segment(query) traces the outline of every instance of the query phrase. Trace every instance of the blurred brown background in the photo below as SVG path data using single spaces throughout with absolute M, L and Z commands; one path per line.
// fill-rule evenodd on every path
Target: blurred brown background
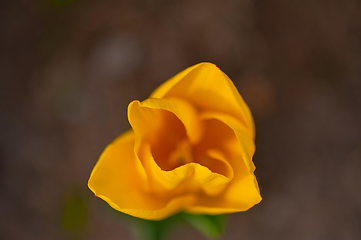
M 134 239 L 128 223 L 110 213 L 104 202 L 96 198 L 87 188 L 88 177 L 98 157 L 107 144 L 129 127 L 126 114 L 127 103 L 135 99 L 144 100 L 158 85 L 186 67 L 204 61 L 214 62 L 233 80 L 254 114 L 257 130 L 255 163 L 257 167 L 256 173 L 264 200 L 248 212 L 232 214 L 223 239 L 257 239 L 328 240 L 336 239 L 357 240 L 361 237 L 361 1 L 279 0 L 207 0 L 156 1 L 124 0 L 49 0 L 25 1 L 1 1 L 0 9 L 0 239 L 88 239 L 95 240 Z M 201 234 L 185 226 L 174 231 L 170 239 L 205 239 Z

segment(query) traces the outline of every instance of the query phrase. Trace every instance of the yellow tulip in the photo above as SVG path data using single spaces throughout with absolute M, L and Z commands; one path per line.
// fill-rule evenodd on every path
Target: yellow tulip
M 149 98 L 142 102 L 136 101 L 131 102 L 128 107 L 128 118 L 132 128 L 121 135 L 108 145 L 100 157 L 91 174 L 88 185 L 95 195 L 103 199 L 114 209 L 133 216 L 146 219 L 159 220 L 181 211 L 198 214 L 221 214 L 245 211 L 262 200 L 254 173 L 255 168 L 252 159 L 255 149 L 255 127 L 251 112 L 232 82 L 216 65 L 209 63 L 200 63 L 184 70 L 165 82 L 152 93 Z

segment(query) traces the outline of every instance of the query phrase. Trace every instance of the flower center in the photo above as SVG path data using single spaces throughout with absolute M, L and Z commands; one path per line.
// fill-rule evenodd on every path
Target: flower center
M 193 162 L 192 149 L 187 139 L 182 139 L 182 140 L 178 142 L 176 148 L 169 154 L 168 161 L 169 165 L 173 167 L 171 168 L 175 168 L 191 162 Z

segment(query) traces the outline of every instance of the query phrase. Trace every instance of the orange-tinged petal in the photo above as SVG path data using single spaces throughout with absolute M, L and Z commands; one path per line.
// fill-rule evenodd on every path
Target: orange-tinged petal
M 101 198 L 115 209 L 133 216 L 148 219 L 155 220 L 162 219 L 171 215 L 189 205 L 195 201 L 195 197 L 191 195 L 184 195 L 176 198 L 170 199 L 163 198 L 155 195 L 149 191 L 149 181 L 144 171 L 143 167 L 137 159 L 134 153 L 134 135 L 133 131 L 127 131 L 109 144 L 102 154 L 91 174 L 88 184 L 89 188 L 93 191 L 96 196 Z
M 136 217 L 137 217 L 150 220 L 160 220 L 168 217 L 178 212 L 183 210 L 187 206 L 192 205 L 192 204 L 195 200 L 195 196 L 191 194 L 187 194 L 189 195 L 184 195 L 174 198 L 170 200 L 169 201 L 165 207 L 159 209 L 153 210 L 131 209 L 119 209 L 113 206 L 111 206 L 119 211 L 120 211 Z
M 89 188 L 93 191 L 95 195 L 105 200 L 111 205 L 120 208 L 151 209 L 156 209 L 162 207 L 165 203 L 160 201 L 147 193 L 149 191 L 148 180 L 143 167 L 134 154 L 134 134 L 131 130 L 126 132 L 117 138 L 104 150 L 92 172 L 88 184 Z
M 214 172 L 219 172 L 219 174 L 221 174 L 229 178 L 229 179 L 233 179 L 234 175 L 234 173 L 233 169 L 231 165 L 226 158 L 222 152 L 217 149 L 208 149 L 205 154 L 213 159 L 218 160 L 213 164 L 215 164 L 214 167 L 216 168 L 218 168 L 213 171 L 213 166 L 212 166 L 209 167 L 208 165 L 213 163 L 203 164 L 205 165 L 211 170 Z
M 236 119 L 228 115 L 216 113 L 206 113 L 201 116 L 207 122 L 212 129 L 208 127 L 204 130 L 210 135 L 206 136 L 216 141 L 227 142 L 226 147 L 231 146 L 230 150 L 226 148 L 220 148 L 226 151 L 227 157 L 227 162 L 231 165 L 234 172 L 234 176 L 228 187 L 221 195 L 211 198 L 204 194 L 200 194 L 197 199 L 197 202 L 192 206 L 188 207 L 186 211 L 193 213 L 197 213 L 216 214 L 236 212 L 241 211 L 245 211 L 261 201 L 261 198 L 257 182 L 253 172 L 255 168 L 251 158 L 254 152 L 254 145 L 253 141 L 249 135 L 244 129 L 244 126 Z M 233 131 L 233 139 L 237 139 L 237 146 L 230 136 L 230 131 Z M 207 142 L 207 145 L 211 146 L 215 143 Z M 217 130 L 222 134 L 217 137 Z
M 254 142 L 251 138 L 243 125 L 236 119 L 231 116 L 220 113 L 205 113 L 201 118 L 208 119 L 214 119 L 219 121 L 223 123 L 229 127 L 234 133 L 238 140 L 241 152 L 236 149 L 230 152 L 234 154 L 229 161 L 232 166 L 235 173 L 234 179 L 227 190 L 225 194 L 229 197 L 234 196 L 235 200 L 240 193 L 243 196 L 247 196 L 251 199 L 253 199 L 258 203 L 261 199 L 259 188 L 254 174 L 255 167 L 253 162 L 252 157 L 255 151 L 255 146 Z M 242 194 L 241 193 L 242 191 L 246 191 Z M 252 200 L 250 203 L 252 204 Z M 245 166 L 244 168 L 243 163 Z
M 143 108 L 154 109 L 158 109 L 165 110 L 174 114 L 183 124 L 186 130 L 187 135 L 191 143 L 197 142 L 201 136 L 202 132 L 202 127 L 199 122 L 196 111 L 187 101 L 180 99 L 175 98 L 165 99 L 154 99 L 150 98 L 142 102 L 134 101 L 129 104 L 128 111 L 128 117 L 131 125 L 135 118 L 137 122 L 142 121 L 144 125 L 149 125 L 144 123 L 157 120 L 153 118 L 154 114 Z M 164 128 L 164 125 L 160 126 Z
M 195 191 L 200 188 L 210 195 L 215 195 L 224 189 L 233 176 L 232 170 L 228 170 L 232 176 L 230 178 L 209 170 L 208 168 L 197 163 L 189 163 L 168 171 L 163 170 L 155 161 L 152 153 L 150 144 L 153 140 L 148 140 L 148 135 L 155 135 L 159 138 L 160 133 L 154 132 L 150 133 L 151 129 L 157 129 L 161 132 L 164 126 L 162 117 L 159 111 L 153 111 L 156 109 L 166 110 L 173 113 L 181 120 L 187 130 L 188 136 L 191 140 L 191 136 L 196 136 L 193 141 L 197 142 L 201 135 L 199 131 L 200 126 L 194 110 L 186 102 L 176 99 L 148 99 L 141 103 L 137 101 L 132 102 L 129 106 L 129 120 L 134 130 L 138 137 L 136 140 L 137 144 L 136 150 L 145 168 L 153 187 L 156 192 L 168 192 L 166 196 L 177 194 L 183 191 L 188 190 Z M 223 158 L 219 159 L 219 155 L 215 158 L 225 165 Z M 171 129 L 164 134 L 173 135 Z M 154 126 L 159 124 L 163 127 Z
M 232 179 L 233 176 L 227 177 L 211 171 L 206 167 L 194 162 L 185 164 L 170 171 L 164 171 L 156 164 L 152 156 L 148 145 L 144 143 L 145 149 L 142 149 L 142 156 L 144 165 L 148 173 L 149 178 L 155 191 L 164 195 L 164 196 L 171 197 L 175 195 L 183 194 L 186 192 L 196 192 L 202 190 L 209 195 L 215 195 L 222 191 Z
M 254 164 L 252 160 L 252 157 L 255 151 L 255 146 L 253 138 L 249 135 L 249 133 L 244 125 L 241 123 L 235 118 L 229 115 L 221 113 L 211 112 L 207 112 L 202 115 L 203 120 L 204 119 L 216 119 L 222 122 L 231 128 L 234 132 L 238 140 L 240 149 L 242 152 L 243 157 L 242 155 L 243 160 L 247 167 L 250 173 L 254 172 L 255 168 Z M 239 151 L 236 149 L 234 149 L 234 151 Z
M 222 195 L 212 198 L 206 195 L 199 195 L 196 202 L 192 205 L 188 207 L 185 211 L 192 213 L 199 214 L 220 214 L 238 212 L 247 210 L 262 200 L 261 198 L 256 180 L 253 174 L 250 174 L 240 180 L 234 182 L 230 187 L 226 189 Z
M 194 65 L 185 69 L 166 81 L 167 82 L 162 83 L 158 88 L 154 90 L 150 96 L 150 98 L 163 98 L 174 86 L 176 84 L 181 80 L 191 71 L 195 68 L 197 68 L 201 63 Z
M 136 134 L 135 145 L 135 151 L 138 153 L 143 142 L 148 142 L 151 146 L 152 155 L 153 155 L 159 167 L 164 170 L 171 170 L 181 165 L 181 162 L 173 161 L 169 161 L 170 156 L 173 155 L 177 147 L 180 143 L 189 141 L 190 143 L 198 141 L 202 134 L 202 129 L 195 111 L 187 102 L 177 99 L 148 99 L 141 103 L 138 101 L 134 101 L 128 105 L 128 115 L 129 121 L 133 128 Z
M 163 84 L 152 93 L 150 97 L 153 98 L 164 98 L 175 97 L 184 99 L 193 104 L 203 111 L 212 111 L 229 114 L 239 119 L 246 127 L 247 131 L 249 131 L 254 140 L 255 134 L 255 130 L 253 118 L 248 107 L 231 80 L 215 65 L 211 63 L 200 63 L 184 70 Z

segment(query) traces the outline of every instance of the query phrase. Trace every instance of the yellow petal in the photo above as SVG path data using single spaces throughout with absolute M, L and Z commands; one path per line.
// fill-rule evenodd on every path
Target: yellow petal
M 233 176 L 232 170 L 227 170 L 232 177 L 224 176 L 215 172 L 211 172 L 207 167 L 194 163 L 185 164 L 174 169 L 161 169 L 162 163 L 155 159 L 153 155 L 155 142 L 151 137 L 156 137 L 158 141 L 164 139 L 161 143 L 161 150 L 166 153 L 168 148 L 164 146 L 168 143 L 172 141 L 169 136 L 182 134 L 178 133 L 176 134 L 172 133 L 177 127 L 173 120 L 164 121 L 164 117 L 159 110 L 165 110 L 175 114 L 184 125 L 191 141 L 193 135 L 194 142 L 197 142 L 201 136 L 200 129 L 201 127 L 194 111 L 186 102 L 176 99 L 148 99 L 141 103 L 137 101 L 132 102 L 129 106 L 129 112 L 128 114 L 129 120 L 136 134 L 136 151 L 148 175 L 153 188 L 158 193 L 162 193 L 169 197 L 173 195 L 178 194 L 186 189 L 194 191 L 201 188 L 209 195 L 214 195 L 222 191 Z M 213 153 L 213 161 L 217 161 L 225 164 L 223 159 Z M 181 137 L 177 137 L 178 142 L 181 142 Z M 173 129 L 168 128 L 173 125 Z
M 211 112 L 207 112 L 202 115 L 203 120 L 204 119 L 215 119 L 220 121 L 227 125 L 228 127 L 232 129 L 238 140 L 239 145 L 238 145 L 242 153 L 242 156 L 243 160 L 247 167 L 249 172 L 252 173 L 254 172 L 255 168 L 254 164 L 252 160 L 252 157 L 255 151 L 255 146 L 253 138 L 249 135 L 249 133 L 243 124 L 241 123 L 235 118 L 229 115 L 220 113 Z M 239 150 L 235 147 L 234 146 L 234 151 L 238 151 Z
M 227 162 L 231 165 L 234 172 L 234 176 L 227 189 L 221 195 L 211 198 L 204 194 L 198 195 L 197 202 L 192 206 L 188 207 L 186 211 L 193 213 L 202 213 L 215 214 L 228 213 L 248 210 L 252 206 L 260 202 L 262 198 L 261 198 L 257 182 L 253 172 L 255 168 L 252 161 L 252 157 L 254 152 L 254 143 L 248 133 L 243 128 L 245 127 L 238 120 L 228 115 L 216 113 L 206 113 L 202 115 L 202 117 L 206 126 L 205 130 L 208 135 L 206 137 L 213 140 L 211 140 L 205 144 L 213 147 L 218 144 L 211 141 L 220 141 L 221 144 L 226 143 L 226 145 L 219 147 L 224 150 L 227 156 Z M 233 131 L 235 142 L 230 135 L 230 131 Z
M 135 151 L 138 153 L 143 142 L 148 142 L 151 146 L 152 154 L 156 160 L 158 165 L 164 170 L 171 170 L 179 166 L 171 161 L 169 161 L 169 157 L 177 146 L 180 143 L 185 140 L 192 142 L 197 142 L 202 134 L 202 127 L 201 127 L 195 111 L 187 102 L 177 99 L 148 99 L 143 102 L 134 101 L 128 105 L 128 115 L 129 121 L 136 134 L 135 145 Z
M 202 134 L 202 127 L 199 122 L 196 111 L 188 102 L 181 99 L 174 98 L 166 99 L 154 99 L 150 98 L 142 102 L 134 101 L 129 104 L 128 111 L 128 116 L 130 123 L 135 122 L 142 122 L 142 126 L 151 127 L 147 125 L 154 127 L 154 123 L 148 123 L 151 121 L 161 120 L 155 117 L 155 112 L 151 113 L 151 109 L 156 109 L 165 110 L 174 114 L 183 124 L 186 130 L 187 135 L 191 143 L 194 143 L 198 141 Z M 159 127 L 163 128 L 165 123 Z M 138 126 L 133 126 L 132 124 L 133 128 Z
M 203 63 L 199 63 L 199 64 L 194 65 L 185 69 L 166 81 L 167 82 L 162 83 L 158 88 L 154 90 L 150 96 L 150 98 L 163 98 L 174 86 L 176 84 L 182 79 L 191 71 Z
M 148 178 L 153 190 L 159 195 L 161 195 L 165 198 L 171 198 L 175 196 L 189 192 L 197 192 L 202 189 L 207 195 L 216 195 L 225 189 L 233 177 L 233 172 L 230 173 L 230 178 L 211 171 L 206 167 L 194 162 L 185 164 L 170 171 L 164 171 L 157 165 L 151 153 L 149 144 L 143 143 L 139 154 L 148 175 Z M 213 156 L 219 157 L 220 156 L 213 153 Z
M 253 118 L 249 109 L 231 80 L 216 65 L 209 63 L 200 63 L 189 68 L 179 73 L 156 89 L 150 96 L 152 98 L 164 98 L 175 97 L 185 99 L 199 108 L 204 111 L 212 111 L 229 114 L 239 119 L 246 127 L 253 139 L 255 136 L 255 130 Z
M 109 144 L 102 154 L 92 172 L 88 182 L 88 186 L 93 193 L 104 200 L 115 209 L 133 216 L 146 219 L 157 220 L 167 217 L 181 210 L 186 206 L 191 204 L 196 198 L 192 195 L 185 195 L 172 199 L 168 199 L 157 196 L 150 192 L 149 185 L 149 180 L 146 175 L 142 166 L 134 153 L 134 135 L 133 131 L 127 131 Z
M 88 184 L 89 188 L 93 191 L 95 195 L 103 199 L 113 206 L 117 206 L 116 209 L 124 208 L 147 209 L 156 209 L 164 206 L 166 202 L 162 202 L 147 193 L 149 191 L 148 180 L 143 167 L 140 162 L 136 158 L 134 152 L 134 135 L 133 131 L 127 131 L 116 139 L 105 148 L 91 174 Z
M 224 155 L 220 150 L 216 149 L 207 149 L 206 154 L 208 156 L 217 161 L 214 163 L 208 163 L 203 165 L 207 166 L 212 171 L 223 175 L 229 178 L 230 180 L 233 179 L 234 173 L 233 169 L 231 165 L 228 161 Z M 209 166 L 210 164 L 214 164 L 214 166 Z
M 260 202 L 262 199 L 259 192 L 257 183 L 255 178 L 253 174 L 249 174 L 240 181 L 236 181 L 231 187 L 226 189 L 222 195 L 215 197 L 211 198 L 206 195 L 199 195 L 194 205 L 188 207 L 185 211 L 192 213 L 199 214 L 218 214 L 231 213 L 236 212 L 245 211 L 252 207 L 256 204 Z
M 217 195 L 222 191 L 223 191 L 231 179 L 220 174 L 212 172 L 206 167 L 196 163 L 190 163 L 189 165 L 193 166 L 194 170 L 194 183 L 196 186 L 200 186 L 207 195 L 212 196 Z
M 184 195 L 177 197 L 170 200 L 169 201 L 165 207 L 159 209 L 153 210 L 131 209 L 117 209 L 116 207 L 112 206 L 114 208 L 120 211 L 136 217 L 137 217 L 150 220 L 160 220 L 168 217 L 178 212 L 184 210 L 186 205 L 187 206 L 191 205 L 195 200 L 195 196 L 193 195 Z

